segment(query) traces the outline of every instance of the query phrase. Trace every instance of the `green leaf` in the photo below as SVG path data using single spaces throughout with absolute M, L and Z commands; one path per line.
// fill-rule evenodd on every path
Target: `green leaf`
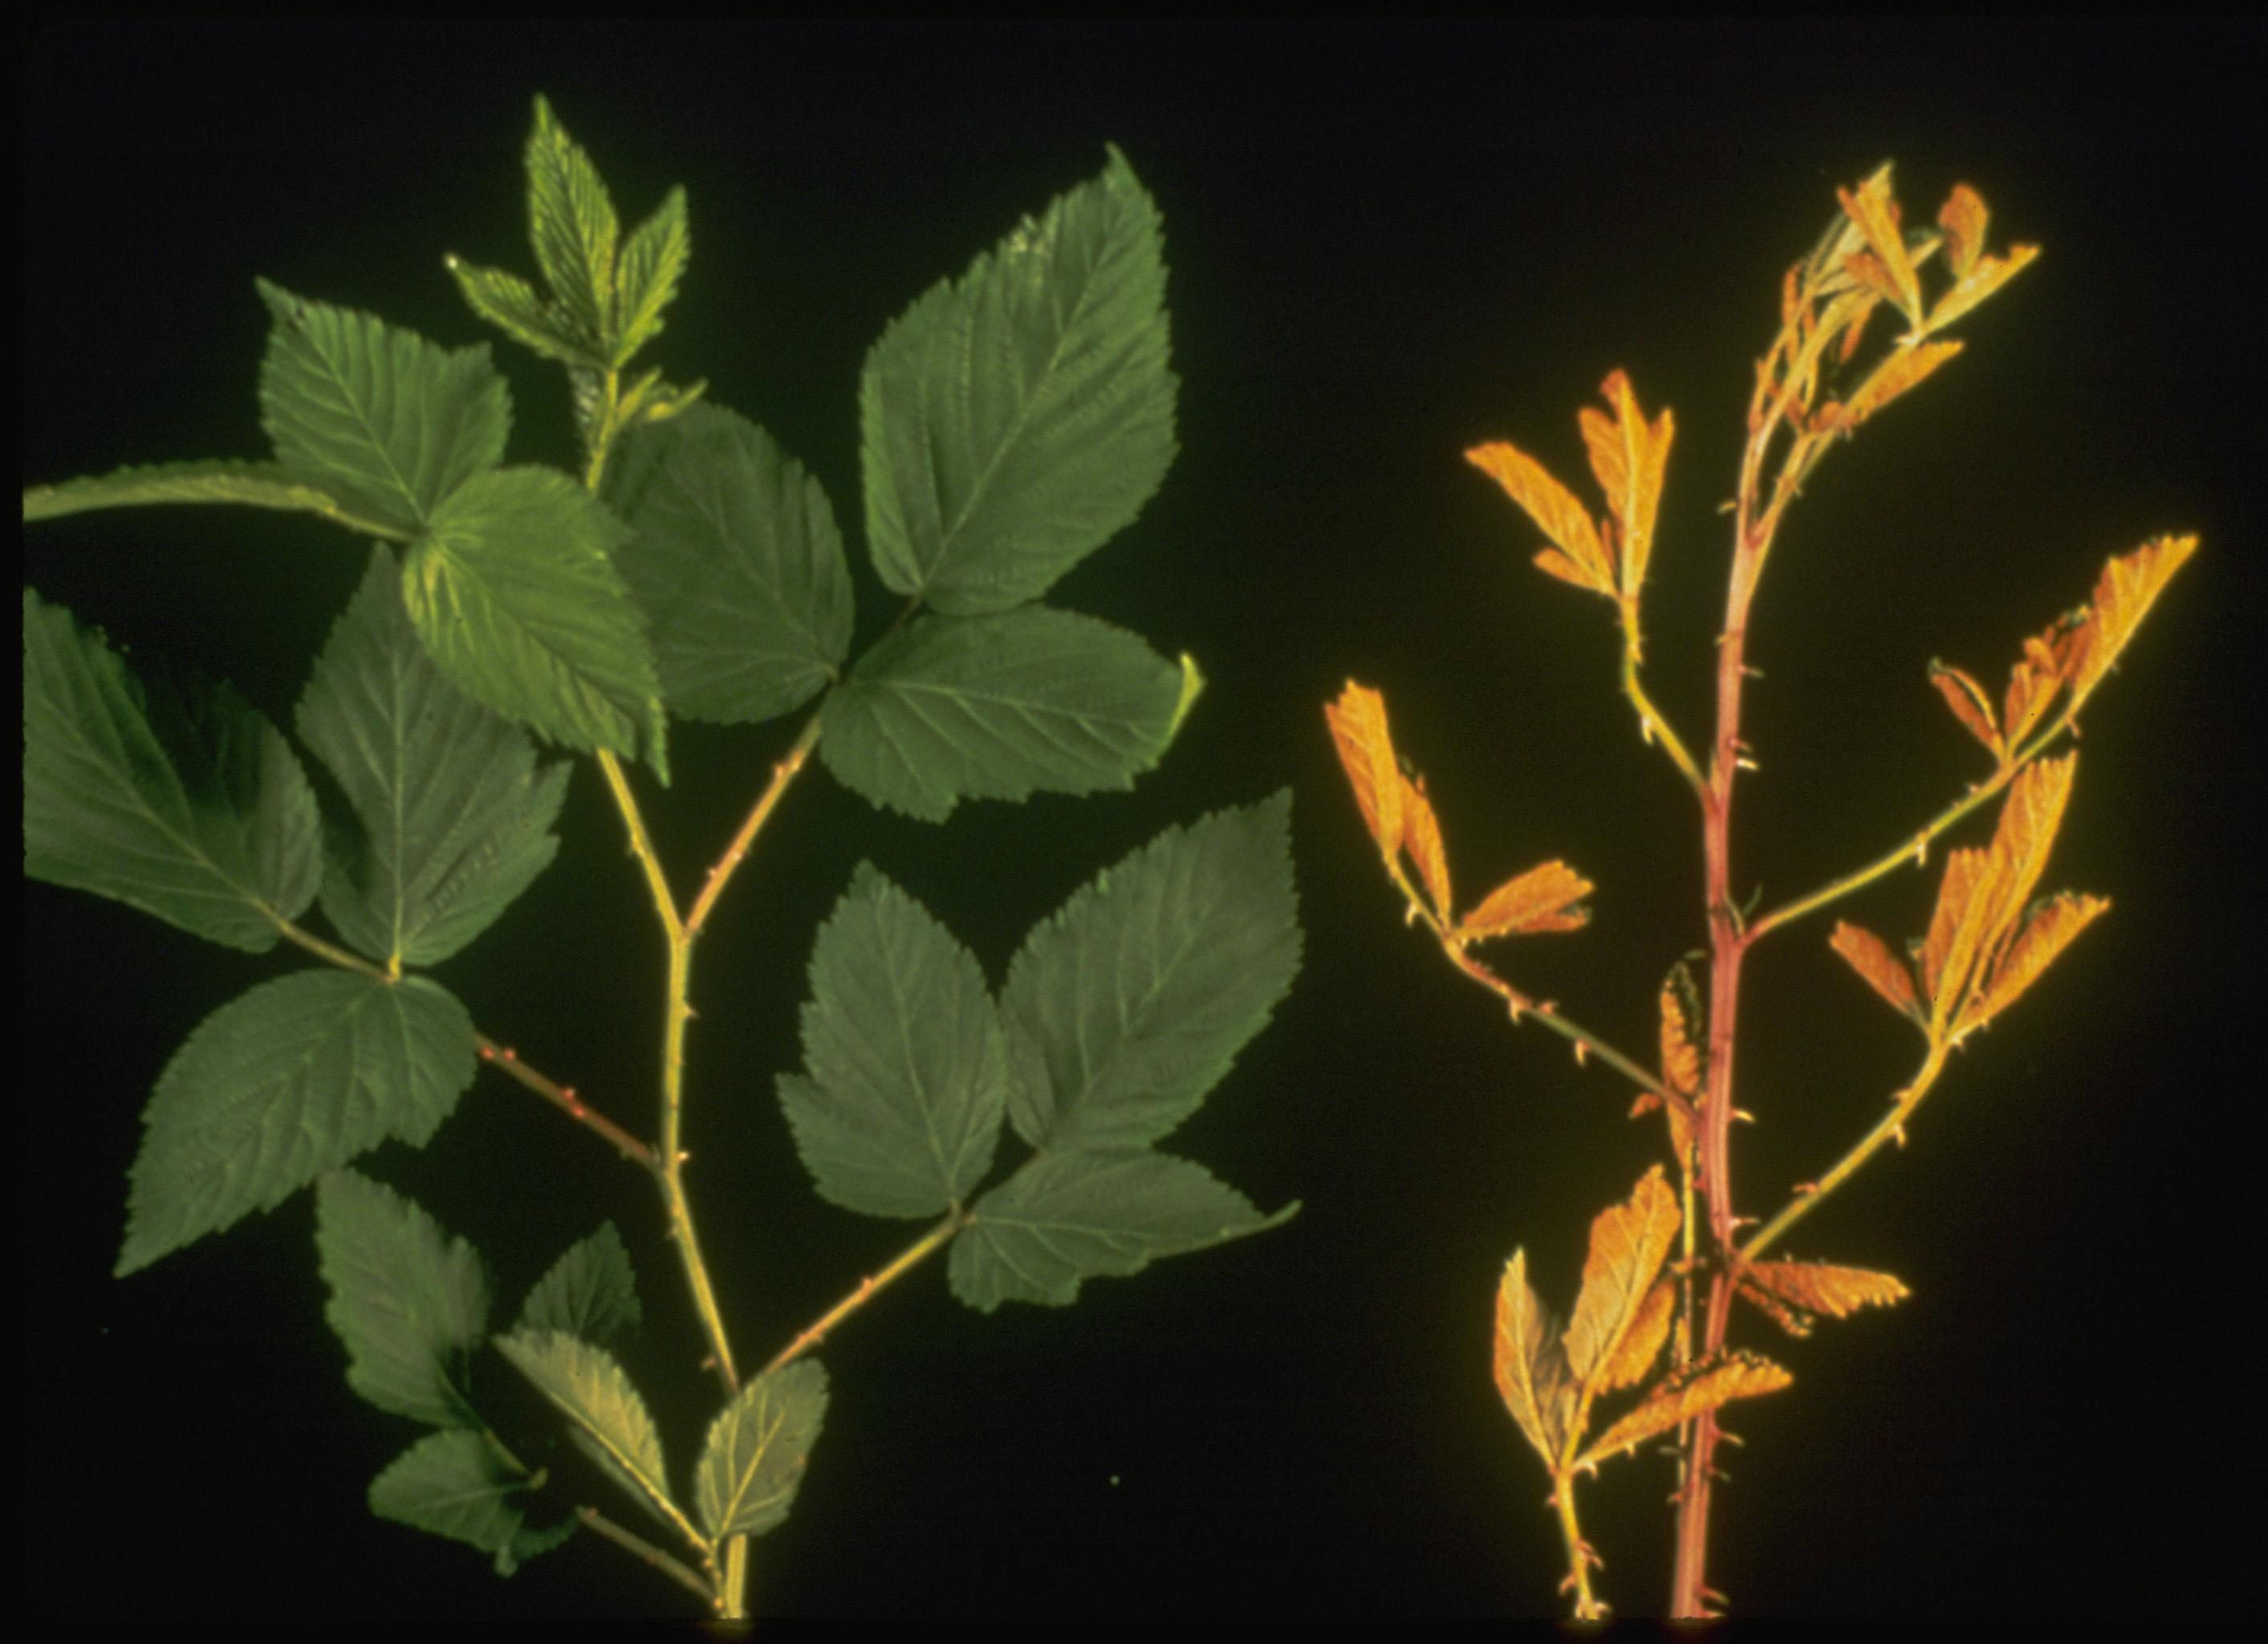
M 643 732 L 648 754 L 666 780 L 659 684 L 642 618 L 609 557 L 628 533 L 609 512 L 563 475 L 541 467 L 517 467 L 482 476 L 451 495 L 403 565 L 403 594 L 408 614 L 434 659 L 459 689 L 506 717 L 571 748 L 635 754 Z
M 642 1313 L 628 1251 L 611 1220 L 566 1251 L 530 1291 L 520 1313 L 519 1326 L 524 1331 L 556 1330 L 601 1343 L 632 1334 L 640 1327 Z
M 1298 1212 L 1297 1201 L 1272 1216 L 1262 1216 L 1247 1198 L 1191 1162 L 1141 1148 L 1079 1149 L 1037 1154 L 1005 1182 L 985 1195 L 952 1248 L 948 1272 L 954 1294 L 978 1311 L 990 1312 L 1005 1299 L 1067 1306 L 1087 1277 L 1131 1275 L 1158 1257 L 1195 1250 L 1279 1225 Z
M 1169 829 L 1082 888 L 1032 932 L 1011 965 L 1000 1003 L 1014 1071 L 1008 1107 L 1018 1132 L 1035 1146 L 1134 1145 L 1160 1139 L 1189 1116 L 1287 992 L 1299 966 L 1301 946 L 1289 852 L 1289 790 L 1252 807 L 1214 813 L 1186 829 Z
M 691 1540 L 701 1540 L 669 1495 L 659 1438 L 648 1408 L 617 1361 L 602 1349 L 559 1330 L 522 1331 L 495 1338 L 496 1345 L 589 1441 L 585 1450 L 619 1484 L 666 1522 L 682 1529 Z
M 828 1401 L 828 1379 L 822 1365 L 806 1358 L 747 1383 L 712 1422 L 695 1478 L 695 1504 L 701 1521 L 714 1541 L 763 1534 L 786 1520 L 823 1420 Z
M 1173 457 L 1175 380 L 1168 367 L 1160 216 L 1123 156 L 1114 147 L 1101 177 L 1058 198 L 1039 220 L 1027 220 L 958 281 L 934 285 L 888 328 L 869 355 L 861 380 L 862 448 L 869 542 L 883 583 L 897 593 L 924 595 L 939 611 L 968 614 L 1002 610 L 1034 598 L 1130 521 L 1157 489 Z
M 497 1574 L 509 1577 L 525 1560 L 561 1545 L 572 1536 L 577 1523 L 572 1518 L 542 1530 L 531 1526 L 515 1499 L 533 1491 L 533 1481 L 506 1461 L 490 1440 L 479 1433 L 450 1431 L 428 1434 L 374 1478 L 368 1493 L 370 1509 L 376 1516 L 464 1543 L 493 1555 Z
M 854 600 L 836 519 L 822 489 L 758 426 L 720 407 L 702 403 L 663 424 L 633 430 L 621 443 L 603 493 L 635 534 L 614 560 L 651 625 L 664 697 L 678 715 L 714 723 L 754 723 L 792 711 L 834 679 L 850 640 Z
M 468 1364 L 485 1330 L 490 1305 L 489 1282 L 480 1257 L 465 1239 L 450 1240 L 433 1218 L 410 1199 L 350 1170 L 333 1170 L 322 1176 L 316 1190 L 316 1238 L 320 1273 L 333 1291 L 324 1316 L 347 1348 L 349 1387 L 376 1407 L 443 1427 L 480 1431 L 483 1425 L 468 1401 Z
M 593 345 L 577 336 L 574 323 L 559 306 L 542 298 L 528 282 L 509 272 L 468 264 L 453 255 L 444 261 L 473 311 L 537 354 L 573 366 L 603 368 L 606 363 Z
M 807 1077 L 781 1076 L 779 1092 L 802 1159 L 821 1196 L 856 1212 L 890 1217 L 934 1216 L 963 1199 L 991 1167 L 1005 1099 L 1005 1073 L 994 1008 L 978 962 L 917 902 L 863 862 L 817 938 L 810 968 L 812 996 L 800 1018 Z
M 821 756 L 839 779 L 868 800 L 924 820 L 943 821 L 963 797 L 1021 801 L 1035 791 L 1077 793 L 1130 788 L 1134 776 L 1154 766 L 1169 741 L 1183 683 L 1181 670 L 1134 635 L 1088 616 L 1042 607 L 980 617 L 928 616 L 874 646 L 822 706 Z
M 460 950 L 498 918 L 556 854 L 556 824 L 570 770 L 563 762 L 538 774 L 533 746 L 522 732 L 456 689 L 421 644 L 402 605 L 400 578 L 390 551 L 374 547 L 364 579 L 331 632 L 297 710 L 299 736 L 335 777 L 353 809 L 351 822 L 329 834 L 322 899 L 325 911 L 345 941 L 379 963 L 431 964 Z
M 673 187 L 652 214 L 624 242 L 618 262 L 615 311 L 612 320 L 616 343 L 614 364 L 623 365 L 663 328 L 660 315 L 674 296 L 690 253 L 686 195 L 682 187 Z
M 453 490 L 501 461 L 511 417 L 508 387 L 491 365 L 487 344 L 451 351 L 368 313 L 309 301 L 261 279 L 256 288 L 275 318 L 261 373 L 261 418 L 284 466 L 360 514 L 404 534 L 417 530 Z
M 101 636 L 24 589 L 24 844 L 26 876 L 121 900 L 209 940 L 255 953 L 273 947 L 280 923 L 298 917 L 313 898 L 321 872 L 319 818 L 313 790 L 283 737 L 229 686 L 213 686 L 186 704 L 169 689 L 149 694 Z
M 26 487 L 23 493 L 23 519 L 27 523 L 99 508 L 160 504 L 234 503 L 314 512 L 360 530 L 384 535 L 403 535 L 400 528 L 352 514 L 344 502 L 316 480 L 297 474 L 277 463 L 217 460 L 124 466 L 106 476 L 70 479 L 53 485 Z
M 605 186 L 585 151 L 557 123 L 546 100 L 539 94 L 534 100 L 535 123 L 526 149 L 532 248 L 552 292 L 575 324 L 591 341 L 608 339 L 615 299 L 615 267 L 619 221 Z
M 163 1071 L 144 1114 L 144 1137 L 132 1168 L 127 1235 L 115 1272 L 122 1277 L 259 1210 L 269 1210 L 302 1187 L 390 1137 L 423 1146 L 473 1080 L 477 1067 L 474 1027 L 462 1005 L 438 984 L 415 977 L 389 985 L 350 971 L 298 973 L 260 984 L 205 1019 Z

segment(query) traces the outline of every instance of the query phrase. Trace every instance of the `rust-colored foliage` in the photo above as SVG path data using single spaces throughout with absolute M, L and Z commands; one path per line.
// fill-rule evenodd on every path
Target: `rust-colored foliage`
M 1906 1286 L 1880 1271 L 1764 1255 L 1904 1128 L 1959 1045 L 2012 1006 L 2109 903 L 2075 891 L 2036 896 L 2073 786 L 2078 716 L 2198 540 L 2166 534 L 2108 563 L 2088 602 L 2027 640 L 1998 699 L 1963 669 L 1933 661 L 1928 676 L 1962 726 L 1992 755 L 1992 772 L 1891 850 L 1813 894 L 1759 915 L 1729 875 L 1735 775 L 1754 765 L 1740 730 L 1749 610 L 1783 516 L 1831 448 L 1941 375 L 1964 345 L 1944 334 L 2036 261 L 2036 246 L 1988 248 L 1989 211 L 1974 188 L 1955 186 L 1929 228 L 1907 228 L 1886 166 L 1838 195 L 1842 211 L 1781 284 L 1780 328 L 1757 365 L 1737 484 L 1726 623 L 1717 643 L 1718 717 L 1704 763 L 1648 697 L 1640 675 L 1642 593 L 1657 534 L 1675 422 L 1668 409 L 1645 414 L 1625 372 L 1616 369 L 1577 419 L 1604 509 L 1596 512 L 1528 452 L 1501 439 L 1473 445 L 1465 457 L 1496 482 L 1545 541 L 1533 560 L 1548 575 L 1610 600 L 1623 638 L 1621 682 L 1646 741 L 1661 748 L 1699 804 L 1708 939 L 1707 1007 L 1682 962 L 1660 987 L 1658 1074 L 1479 962 L 1469 948 L 1489 939 L 1582 927 L 1591 882 L 1557 859 L 1514 876 L 1457 918 L 1434 807 L 1393 748 L 1381 695 L 1352 682 L 1326 713 L 1361 814 L 1398 888 L 1459 970 L 1506 999 L 1514 1023 L 1530 1015 L 1641 1087 L 1631 1116 L 1663 1113 L 1676 1186 L 1656 1164 L 1628 1199 L 1595 1217 L 1580 1294 L 1564 1324 L 1542 1305 L 1518 1250 L 1505 1268 L 1497 1300 L 1493 1375 L 1514 1425 L 1545 1462 L 1579 1618 L 1604 1615 L 1576 1513 L 1576 1477 L 1665 1434 L 1678 1434 L 1677 1552 L 1668 1607 L 1681 1618 L 1711 1614 L 1705 1563 L 1720 1411 L 1728 1402 L 1787 1386 L 1786 1369 L 1725 1339 L 1736 1296 L 1793 1334 L 1904 1298 Z M 1903 954 L 1859 924 L 1836 923 L 1829 946 L 1925 1038 L 1922 1063 L 1877 1124 L 1766 1220 L 1738 1213 L 1727 1188 L 1734 1102 L 1732 1051 L 1745 954 L 1762 937 L 1927 858 L 1930 844 L 1997 798 L 1999 815 L 1990 840 L 1948 849 L 1927 928 Z M 1633 1387 L 1644 1390 L 1594 1438 L 1594 1404 Z M 1885 310 L 1904 321 L 1887 341 L 1870 325 Z

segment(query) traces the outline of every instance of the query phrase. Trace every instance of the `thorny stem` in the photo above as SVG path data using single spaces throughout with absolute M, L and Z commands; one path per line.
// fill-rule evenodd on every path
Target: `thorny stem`
M 1744 1262 L 1756 1259 L 1815 1206 L 1829 1196 L 1885 1144 L 1894 1140 L 1903 1146 L 1906 1122 L 1943 1071 L 1948 1048 L 1944 1043 L 1934 1042 L 1913 1080 L 1896 1095 L 1890 1111 L 1822 1177 L 1798 1191 L 1793 1199 L 1741 1248 L 1738 1259 Z
M 587 1528 L 629 1551 L 637 1558 L 699 1596 L 705 1605 L 713 1605 L 717 1596 L 711 1584 L 680 1560 L 603 1515 L 598 1509 L 582 1505 L 575 1509 L 575 1517 Z
M 820 718 L 814 711 L 792 745 L 773 768 L 772 778 L 717 865 L 711 869 L 705 883 L 684 921 L 684 934 L 688 940 L 698 935 L 713 907 L 784 792 L 805 764 L 820 737 Z
M 956 1205 L 948 1215 L 883 1268 L 860 1282 L 855 1289 L 799 1335 L 765 1366 L 762 1374 L 769 1375 L 788 1365 L 818 1345 L 843 1321 L 867 1303 L 878 1293 L 950 1241 L 971 1220 L 968 1212 Z
M 1595 1556 L 1580 1535 L 1574 1497 L 1572 1472 L 1559 1473 L 1550 1504 L 1555 1508 L 1568 1555 L 1570 1574 L 1561 1590 L 1573 1589 L 1576 1596 L 1575 1620 L 1601 1620 L 1606 1618 L 1606 1607 L 1596 1599 L 1590 1584 L 1590 1567 Z
M 1639 677 L 1640 644 L 1634 619 L 1627 611 L 1624 616 L 1626 639 L 1622 672 L 1622 689 L 1639 714 L 1642 737 L 1650 741 L 1659 736 L 1664 750 L 1706 810 L 1710 800 L 1710 789 L 1697 765 L 1674 729 L 1646 694 Z

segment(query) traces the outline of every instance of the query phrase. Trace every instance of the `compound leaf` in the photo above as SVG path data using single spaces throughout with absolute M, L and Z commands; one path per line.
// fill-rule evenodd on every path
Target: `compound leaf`
M 209 940 L 255 953 L 273 947 L 282 922 L 296 918 L 313 899 L 321 873 L 320 822 L 313 793 L 284 738 L 228 685 L 212 686 L 186 704 L 170 689 L 146 690 L 100 634 L 24 590 L 24 829 L 26 874 L 122 901 Z
M 713 1540 L 763 1534 L 786 1520 L 824 1419 L 828 1397 L 827 1375 L 820 1361 L 805 1358 L 747 1382 L 712 1422 L 694 1479 L 695 1508 Z
M 122 1277 L 257 1210 L 269 1209 L 318 1176 L 392 1137 L 422 1146 L 475 1078 L 477 1065 L 474 1027 L 462 1005 L 439 985 L 416 977 L 389 984 L 351 972 L 321 971 L 291 975 L 256 986 L 200 1023 L 165 1069 L 144 1114 L 144 1136 L 131 1170 L 127 1235 L 115 1272 Z
M 1170 829 L 1073 894 L 1060 910 L 1035 927 L 1012 962 L 1000 999 L 1005 1019 L 1032 1049 L 1014 1054 L 1009 1113 L 1020 1136 L 1035 1146 L 1133 1146 L 1160 1139 L 1191 1115 L 1292 985 L 1301 948 L 1289 851 L 1289 793 L 1286 790 L 1254 806 L 1215 813 L 1186 828 Z
M 1039 219 L 1027 219 L 956 282 L 939 282 L 889 327 L 868 356 L 861 383 L 862 450 L 869 542 L 884 585 L 954 614 L 998 612 L 1038 596 L 1079 560 L 1130 522 L 1159 485 L 1173 457 L 1175 380 L 1169 368 L 1159 212 L 1124 159 L 1114 147 L 1101 177 L 1058 198 Z
M 394 1191 L 350 1170 L 334 1170 L 324 1175 L 316 1190 L 316 1242 L 321 1275 L 333 1291 L 324 1316 L 347 1348 L 349 1387 L 376 1407 L 443 1427 L 480 1432 L 482 1424 L 469 1403 L 466 1368 L 485 1331 L 490 1304 L 490 1285 L 480 1257 L 463 1238 L 450 1240 L 431 1214 Z

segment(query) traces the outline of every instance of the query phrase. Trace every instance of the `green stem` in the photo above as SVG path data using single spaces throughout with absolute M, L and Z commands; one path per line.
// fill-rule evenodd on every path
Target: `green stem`
M 794 1338 L 763 1368 L 765 1375 L 778 1370 L 819 1345 L 840 1323 L 866 1304 L 875 1294 L 946 1244 L 971 1221 L 971 1215 L 967 1210 L 956 1205 L 951 1213 L 878 1272 L 862 1280 L 852 1292 Z
M 1563 1592 L 1572 1586 L 1576 1596 L 1575 1620 L 1600 1620 L 1605 1618 L 1607 1608 L 1597 1600 L 1590 1585 L 1589 1574 L 1593 1554 L 1581 1537 L 1575 1504 L 1572 1473 L 1559 1474 L 1551 1500 L 1561 1528 L 1570 1565 L 1570 1575 L 1562 1585 Z
M 718 1597 L 714 1588 L 682 1562 L 589 1507 L 577 1507 L 575 1517 L 587 1528 L 629 1551 L 637 1558 L 698 1596 L 705 1606 L 714 1607 Z
M 1658 736 L 1666 753 L 1705 808 L 1709 801 L 1708 785 L 1695 761 L 1674 729 L 1645 693 L 1638 674 L 1640 645 L 1634 621 L 1625 620 L 1626 640 L 1622 671 L 1622 689 L 1638 713 L 1642 736 L 1650 741 Z
M 1934 1042 L 1913 1080 L 1896 1096 L 1890 1111 L 1822 1178 L 1802 1189 L 1740 1249 L 1739 1260 L 1753 1261 L 1830 1195 L 1887 1143 L 1895 1140 L 1903 1146 L 1906 1122 L 1941 1073 L 1948 1050 L 1945 1043 Z

